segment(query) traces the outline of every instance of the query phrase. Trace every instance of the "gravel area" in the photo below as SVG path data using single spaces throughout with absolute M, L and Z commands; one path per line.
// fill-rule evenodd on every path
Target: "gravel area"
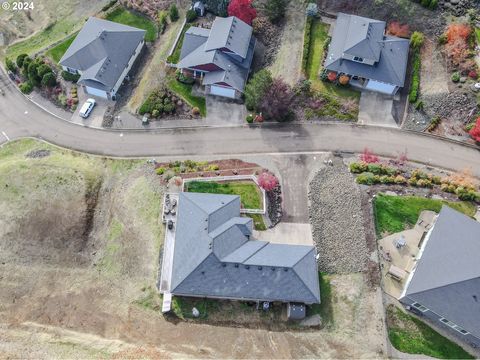
M 364 271 L 368 260 L 368 249 L 364 227 L 364 222 L 362 214 L 361 193 L 353 177 L 339 159 L 335 159 L 333 165 L 320 170 L 310 183 L 309 198 L 310 207 L 309 209 L 313 238 L 320 256 L 318 262 L 319 270 L 331 273 L 347 273 Z

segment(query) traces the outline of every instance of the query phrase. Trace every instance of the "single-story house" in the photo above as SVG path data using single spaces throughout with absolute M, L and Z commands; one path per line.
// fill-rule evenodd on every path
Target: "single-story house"
M 76 37 L 59 62 L 63 69 L 73 74 L 81 74 L 78 84 L 82 86 L 85 92 L 91 95 L 113 100 L 118 90 L 144 46 L 144 39 L 146 31 L 132 27 L 101 19 L 90 17 Z
M 216 17 L 211 28 L 191 27 L 186 31 L 181 50 L 179 62 L 176 66 L 184 73 L 200 79 L 205 88 L 205 93 L 224 97 L 237 99 L 241 97 L 249 74 L 255 48 L 256 40 L 252 34 L 253 28 L 235 16 L 225 18 Z
M 248 217 L 240 217 L 240 196 L 228 195 L 193 193 L 180 193 L 179 198 L 175 234 L 170 292 L 174 296 L 179 296 L 250 301 L 261 303 L 280 302 L 289 304 L 291 317 L 298 318 L 305 315 L 305 304 L 320 303 L 320 294 L 318 273 L 316 259 L 316 251 L 315 246 L 278 244 L 252 239 L 253 221 Z
M 475 347 L 480 347 L 480 223 L 444 205 L 433 226 L 426 235 L 418 253 L 416 266 L 410 274 L 399 300 L 409 309 L 420 315 L 427 317 L 441 327 L 447 329 L 465 342 Z
M 390 95 L 396 94 L 399 89 L 404 86 L 409 52 L 409 40 L 391 36 L 385 34 L 386 22 L 343 13 L 338 14 L 324 66 L 326 70 L 340 75 L 344 74 L 349 76 L 351 85 L 364 89 Z

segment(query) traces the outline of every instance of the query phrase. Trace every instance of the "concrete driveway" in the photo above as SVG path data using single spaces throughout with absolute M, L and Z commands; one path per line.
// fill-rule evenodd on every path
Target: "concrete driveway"
M 314 245 L 311 228 L 310 224 L 296 223 L 291 223 L 281 222 L 274 227 L 274 228 L 263 231 L 253 231 L 254 238 L 260 240 L 278 244 L 308 245 Z
M 248 113 L 244 105 L 233 102 L 232 100 L 217 96 L 207 95 L 206 98 L 206 103 L 207 111 L 206 122 L 210 125 L 236 125 L 245 124 L 246 120 L 246 117 Z
M 77 108 L 72 116 L 71 121 L 78 124 L 89 126 L 97 127 L 101 127 L 102 125 L 104 115 L 109 105 L 113 106 L 114 102 L 88 94 L 83 91 L 81 87 L 78 87 L 78 92 L 79 102 Z M 79 114 L 81 108 L 85 102 L 88 98 L 92 98 L 97 102 L 94 108 L 87 119 L 82 118 Z
M 358 123 L 364 125 L 372 125 L 398 128 L 398 126 L 392 115 L 393 97 L 369 91 L 362 91 L 359 106 L 359 110 Z

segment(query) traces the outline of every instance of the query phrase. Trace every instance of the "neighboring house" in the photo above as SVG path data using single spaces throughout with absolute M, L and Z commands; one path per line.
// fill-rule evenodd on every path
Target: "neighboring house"
M 118 90 L 144 45 L 144 36 L 147 31 L 109 21 L 91 17 L 85 24 L 59 62 L 63 69 L 71 73 L 81 75 L 78 84 L 82 86 L 86 93 L 103 98 L 114 100 Z
M 365 89 L 390 95 L 394 95 L 404 85 L 408 60 L 409 40 L 391 36 L 385 34 L 386 23 L 385 22 L 342 13 L 338 13 L 331 41 L 326 58 L 324 66 L 326 70 L 337 73 L 338 75 L 345 74 L 351 77 L 351 85 Z
M 177 66 L 183 73 L 201 79 L 201 83 L 205 86 L 205 93 L 230 98 L 240 98 L 244 90 L 253 58 L 256 40 L 252 35 L 252 27 L 236 17 L 221 18 L 217 17 L 214 21 L 211 29 L 196 27 L 191 27 L 186 31 L 181 50 L 180 60 Z
M 170 293 L 179 296 L 237 300 L 261 302 L 280 302 L 289 303 L 291 317 L 299 318 L 305 315 L 305 304 L 320 303 L 319 281 L 316 260 L 316 251 L 314 246 L 276 244 L 252 239 L 253 221 L 248 217 L 240 217 L 240 196 L 193 193 L 180 193 L 178 204 Z
M 424 238 L 417 260 L 416 266 L 409 276 L 400 300 L 405 305 L 417 313 L 427 317 L 459 337 L 464 341 L 475 347 L 480 347 L 480 223 L 444 205 L 435 223 Z

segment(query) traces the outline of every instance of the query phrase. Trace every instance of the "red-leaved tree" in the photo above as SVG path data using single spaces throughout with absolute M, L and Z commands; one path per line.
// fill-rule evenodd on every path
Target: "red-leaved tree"
M 291 117 L 292 113 L 290 108 L 293 100 L 294 95 L 290 86 L 280 78 L 275 78 L 271 85 L 264 95 L 260 105 L 260 109 L 265 119 L 269 120 L 284 121 L 288 120 Z
M 475 126 L 471 129 L 469 133 L 472 138 L 477 142 L 480 142 L 480 117 L 478 118 L 477 118 Z
M 468 59 L 469 55 L 469 46 L 468 39 L 472 31 L 471 27 L 467 24 L 454 24 L 449 25 L 447 29 L 446 34 L 447 42 L 445 46 L 445 49 L 449 58 L 451 62 L 455 67 L 459 67 L 459 70 L 463 72 L 468 72 L 474 65 L 473 59 Z
M 268 172 L 262 172 L 258 177 L 258 182 L 261 188 L 262 188 L 266 191 L 270 191 L 274 189 L 278 186 L 278 179 L 272 174 Z
M 256 18 L 257 14 L 256 10 L 252 4 L 252 0 L 232 0 L 228 6 L 228 15 L 237 17 L 246 23 L 252 26 L 252 21 Z

